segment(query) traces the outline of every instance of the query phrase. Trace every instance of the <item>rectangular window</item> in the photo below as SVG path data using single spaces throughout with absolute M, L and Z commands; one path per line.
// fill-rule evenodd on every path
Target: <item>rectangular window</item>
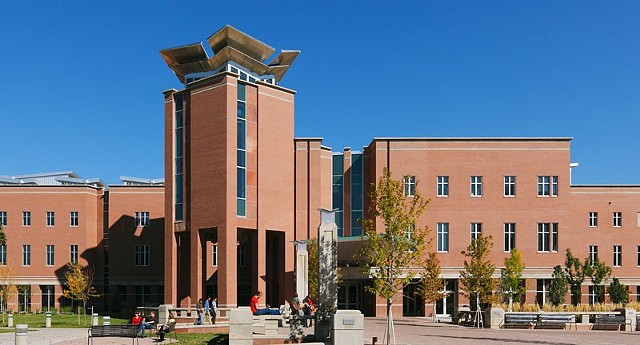
M 5 266 L 6 264 L 7 254 L 6 249 L 6 245 L 0 245 L 0 266 Z
M 73 263 L 78 263 L 78 245 L 70 245 L 70 262 Z
M 470 195 L 473 197 L 481 197 L 482 195 L 482 176 L 471 176 L 470 179 L 470 188 L 471 186 Z
M 241 244 L 237 245 L 237 261 L 238 267 L 243 267 L 245 266 L 245 262 L 246 254 L 245 245 L 239 245 Z
M 449 223 L 437 223 L 437 251 L 440 252 L 448 252 L 449 248 Z
M 542 306 L 548 302 L 549 289 L 551 280 L 549 279 L 537 279 L 536 296 L 536 301 L 539 306 Z
M 216 267 L 217 265 L 218 267 L 218 245 L 217 243 L 212 245 L 212 266 Z
M 592 266 L 598 257 L 598 246 L 596 245 L 590 245 L 589 248 L 589 260 Z
M 30 266 L 31 260 L 31 256 L 30 245 L 23 245 L 22 248 L 23 249 L 22 254 L 22 265 L 25 266 Z
M 640 227 L 640 212 L 638 212 L 637 215 L 637 227 Z
M 53 227 L 55 224 L 55 213 L 52 211 L 47 211 L 46 214 L 46 226 L 49 227 Z
M 622 225 L 622 212 L 613 212 L 613 227 L 621 227 Z
M 538 252 L 557 252 L 558 248 L 558 223 L 538 223 Z
M 134 265 L 137 266 L 149 266 L 150 260 L 150 250 L 149 245 L 137 245 L 135 246 Z
M 176 94 L 174 99 L 175 113 L 174 124 L 175 128 L 174 133 L 174 208 L 174 216 L 176 221 L 180 221 L 183 220 L 183 145 L 184 141 L 183 134 L 184 111 L 183 96 L 182 94 Z
M 558 176 L 538 176 L 538 196 L 558 196 Z
M 246 85 L 242 83 L 238 83 L 237 86 L 237 172 L 236 176 L 237 190 L 237 216 L 246 217 L 246 133 Z M 241 72 L 242 77 L 243 72 Z
M 598 225 L 598 213 L 596 212 L 589 212 L 589 227 L 597 227 Z
M 472 242 L 477 239 L 480 235 L 482 231 L 482 223 L 472 223 L 470 224 L 470 228 L 471 242 Z
M 79 216 L 77 211 L 71 211 L 70 214 L 70 226 L 73 227 L 77 227 L 79 223 Z
M 5 226 L 7 225 L 7 212 L 5 211 L 0 211 L 0 225 Z
M 139 212 L 135 212 L 135 217 L 134 215 L 135 223 L 136 227 L 146 227 L 150 226 L 150 213 L 147 211 L 143 211 Z
M 31 226 L 31 212 L 29 211 L 23 211 L 23 227 L 27 227 Z
M 440 197 L 448 197 L 449 195 L 449 176 L 438 176 L 437 179 L 437 196 Z
M 596 298 L 595 288 L 593 285 L 589 285 L 591 286 L 588 286 L 588 297 L 589 305 L 593 305 L 597 303 Z
M 363 232 L 362 226 L 363 210 L 363 159 L 361 153 L 353 153 L 351 167 L 350 171 L 351 175 L 351 227 L 350 236 L 361 236 Z
M 54 264 L 54 245 L 46 245 L 46 266 L 53 266 Z
M 332 208 L 337 211 L 335 213 L 336 219 L 335 219 L 338 229 L 338 236 L 340 237 L 344 236 L 343 220 L 344 204 L 344 156 L 341 154 L 334 154 L 332 157 Z
M 405 196 L 414 196 L 415 192 L 415 176 L 408 176 L 408 175 L 403 177 L 404 193 Z
M 504 176 L 504 196 L 507 197 L 511 197 L 516 195 L 516 177 L 514 176 Z
M 504 252 L 509 252 L 513 249 L 516 248 L 515 235 L 515 223 L 505 223 L 504 226 Z
M 637 266 L 640 267 L 640 246 L 637 246 Z
M 613 267 L 621 267 L 622 263 L 622 246 L 620 245 L 614 245 L 613 248 Z

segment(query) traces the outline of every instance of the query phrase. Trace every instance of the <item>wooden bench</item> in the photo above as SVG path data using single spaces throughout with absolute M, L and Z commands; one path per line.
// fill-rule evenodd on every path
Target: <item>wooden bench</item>
M 509 313 L 504 315 L 504 319 L 500 326 L 502 328 L 519 328 L 528 329 L 532 327 L 537 324 L 538 320 L 538 314 L 513 314 Z
M 576 331 L 577 330 L 576 319 L 574 315 L 568 314 L 540 314 L 535 328 L 546 329 L 565 329 L 567 324 L 569 324 L 569 329 L 571 329 L 572 322 L 575 326 Z
M 621 325 L 627 325 L 625 324 L 631 325 L 631 320 L 625 318 L 624 315 L 596 315 L 594 329 L 607 329 L 611 328 L 615 330 L 619 330 Z
M 136 326 L 127 324 L 128 325 L 95 325 L 88 329 L 88 344 L 93 344 L 93 338 L 98 337 L 121 337 L 132 338 L 132 344 L 137 343 L 138 337 Z

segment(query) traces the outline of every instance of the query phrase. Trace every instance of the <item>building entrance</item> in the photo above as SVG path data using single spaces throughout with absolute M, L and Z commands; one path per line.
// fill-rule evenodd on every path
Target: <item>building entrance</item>
M 417 290 L 418 288 L 418 281 L 414 281 L 403 289 L 403 316 L 424 316 L 424 311 L 425 311 L 423 298 L 420 295 Z

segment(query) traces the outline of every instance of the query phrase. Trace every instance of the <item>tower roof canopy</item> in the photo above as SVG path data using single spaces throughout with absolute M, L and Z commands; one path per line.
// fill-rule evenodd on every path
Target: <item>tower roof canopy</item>
M 208 38 L 207 40 L 215 55 L 217 53 L 227 46 L 232 47 L 240 51 L 258 61 L 263 62 L 275 52 L 275 49 L 268 45 L 248 35 L 229 25 L 226 25 Z

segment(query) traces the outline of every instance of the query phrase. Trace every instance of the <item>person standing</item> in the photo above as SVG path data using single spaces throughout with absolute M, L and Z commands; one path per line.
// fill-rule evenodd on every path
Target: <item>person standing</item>
M 200 298 L 197 303 L 196 306 L 196 310 L 198 318 L 197 319 L 194 323 L 194 325 L 203 325 L 204 323 L 204 307 L 202 298 Z
M 211 309 L 211 323 L 212 325 L 215 324 L 217 315 L 217 297 L 213 298 L 212 298 L 210 305 Z
M 210 296 L 206 298 L 204 302 L 204 308 L 205 322 L 209 322 L 211 317 L 211 309 L 210 304 L 211 298 Z

